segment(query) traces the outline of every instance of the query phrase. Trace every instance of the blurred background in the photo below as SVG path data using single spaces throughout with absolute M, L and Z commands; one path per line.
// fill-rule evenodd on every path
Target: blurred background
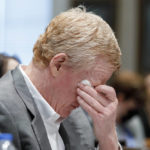
M 32 57 L 32 50 L 33 46 L 40 34 L 42 34 L 53 17 L 66 10 L 79 5 L 85 5 L 88 11 L 92 11 L 101 16 L 105 20 L 107 21 L 114 31 L 119 43 L 122 53 L 122 60 L 121 73 L 117 77 L 118 80 L 114 80 L 112 85 L 116 89 L 119 102 L 119 118 L 117 123 L 119 129 L 118 133 L 120 142 L 126 146 L 131 147 L 145 147 L 145 145 L 150 148 L 150 0 L 0 0 L 0 53 L 6 55 L 5 57 L 1 56 L 1 60 L 10 60 L 7 56 L 11 56 L 15 56 L 15 64 L 18 63 L 28 64 Z M 5 71 L 3 69 L 2 74 L 12 66 L 7 65 Z M 130 109 L 135 112 L 129 113 Z M 6 65 L 5 61 L 2 63 Z
M 13 55 L 17 55 L 21 59 L 22 63 L 28 64 L 31 59 L 32 55 L 32 51 L 33 45 L 37 39 L 40 34 L 43 33 L 46 27 L 52 18 L 61 12 L 68 9 L 81 4 L 85 5 L 89 9 L 87 10 L 93 11 L 97 14 L 103 17 L 110 25 L 113 28 L 118 40 L 123 54 L 122 61 L 122 69 L 128 69 L 136 71 L 140 71 L 141 73 L 145 73 L 149 72 L 150 68 L 150 58 L 149 60 L 150 52 L 150 28 L 147 27 L 150 25 L 150 0 L 21 0 L 0 0 L 0 52 L 4 52 Z

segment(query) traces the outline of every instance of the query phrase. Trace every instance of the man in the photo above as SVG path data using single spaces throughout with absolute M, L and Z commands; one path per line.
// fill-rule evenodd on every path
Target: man
M 34 54 L 33 59 L 28 66 L 21 65 L 3 77 L 0 82 L 0 128 L 1 132 L 8 132 L 13 134 L 15 146 L 20 150 L 59 150 L 70 149 L 69 140 L 63 126 L 61 123 L 70 113 L 74 109 L 80 105 L 91 117 L 93 121 L 95 134 L 98 140 L 100 149 L 103 150 L 118 150 L 118 141 L 116 133 L 115 124 L 117 106 L 118 100 L 117 102 L 116 94 L 113 88 L 106 85 L 104 85 L 111 76 L 114 71 L 120 66 L 120 50 L 113 32 L 107 23 L 100 17 L 91 13 L 87 13 L 85 9 L 75 8 L 61 14 L 53 19 L 47 28 L 44 34 L 40 36 L 40 37 L 35 44 L 33 51 Z M 92 87 L 83 85 L 81 81 L 86 79 L 90 81 Z

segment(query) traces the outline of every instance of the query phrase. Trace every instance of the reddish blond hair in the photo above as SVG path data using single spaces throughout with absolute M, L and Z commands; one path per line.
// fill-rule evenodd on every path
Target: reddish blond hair
M 67 64 L 72 67 L 83 66 L 92 64 L 96 57 L 102 55 L 107 56 L 109 60 L 114 66 L 115 68 L 119 68 L 120 64 L 120 58 L 121 54 L 119 46 L 114 34 L 112 30 L 108 24 L 100 17 L 90 12 L 86 12 L 85 8 L 81 8 L 77 7 L 62 13 L 54 18 L 51 22 L 46 29 L 45 33 L 41 35 L 35 44 L 33 50 L 34 53 L 33 62 L 37 64 L 41 64 L 47 67 L 52 57 L 59 53 L 63 53 L 67 54 L 68 58 L 69 58 Z

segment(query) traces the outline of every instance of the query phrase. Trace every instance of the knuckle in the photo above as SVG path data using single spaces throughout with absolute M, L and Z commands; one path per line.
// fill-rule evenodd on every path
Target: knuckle
M 110 91 L 113 93 L 115 93 L 115 89 L 112 87 L 110 87 Z

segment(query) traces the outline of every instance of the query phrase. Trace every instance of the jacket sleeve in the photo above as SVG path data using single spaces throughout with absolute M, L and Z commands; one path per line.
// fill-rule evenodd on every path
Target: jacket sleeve
M 122 144 L 118 143 L 118 150 L 123 150 L 121 145 Z M 97 148 L 95 148 L 95 150 L 99 150 L 99 144 Z
M 13 143 L 18 150 L 21 150 L 20 139 L 19 140 L 19 135 L 17 131 L 17 126 L 16 128 L 14 120 L 12 116 L 9 112 L 9 111 L 5 106 L 5 105 L 0 102 L 0 133 L 11 133 L 13 136 Z

